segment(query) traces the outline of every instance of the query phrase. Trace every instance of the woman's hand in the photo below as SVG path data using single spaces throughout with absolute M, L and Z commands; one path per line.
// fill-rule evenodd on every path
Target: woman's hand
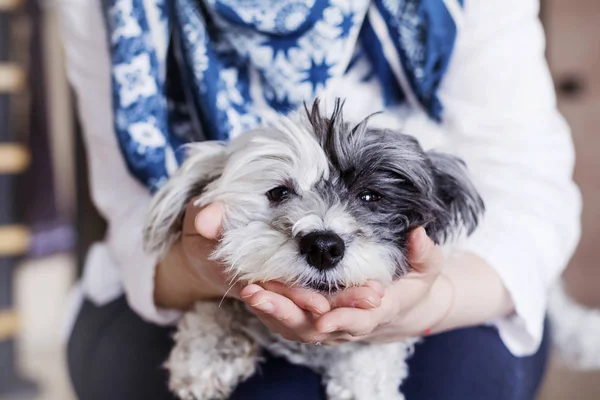
M 288 287 L 276 282 L 269 282 L 259 285 L 253 284 L 242 289 L 240 296 L 250 309 L 272 332 L 277 333 L 287 339 L 307 343 L 319 344 L 323 343 L 330 344 L 345 339 L 348 335 L 344 332 L 326 332 L 317 328 L 318 321 L 330 312 L 332 303 L 335 307 L 336 302 L 350 304 L 354 307 L 369 309 L 376 308 L 381 305 L 384 292 L 383 287 L 378 283 L 373 281 L 362 287 L 350 288 L 340 293 L 335 299 L 329 300 L 324 296 L 311 290 L 295 287 Z
M 291 340 L 314 343 L 338 344 L 347 341 L 394 341 L 431 332 L 438 332 L 460 327 L 479 324 L 510 314 L 513 310 L 512 299 L 496 272 L 482 259 L 470 253 L 461 253 L 446 261 L 441 249 L 433 244 L 422 228 L 415 229 L 409 237 L 410 259 L 413 271 L 385 289 L 378 282 L 370 282 L 364 286 L 347 289 L 330 298 L 306 289 L 285 286 L 275 282 L 247 286 L 240 291 L 240 287 L 229 288 L 222 266 L 208 258 L 213 251 L 221 231 L 222 209 L 219 204 L 212 204 L 200 211 L 190 204 L 186 211 L 182 236 L 158 265 L 155 278 L 155 301 L 158 306 L 182 309 L 187 309 L 197 301 L 218 299 L 225 295 L 241 298 L 269 329 Z
M 409 241 L 411 272 L 391 285 L 386 289 L 380 306 L 370 309 L 353 309 L 346 303 L 339 303 L 337 308 L 319 318 L 315 325 L 319 332 L 342 332 L 346 334 L 342 341 L 354 340 L 384 342 L 395 341 L 430 333 L 436 329 L 451 312 L 454 303 L 455 289 L 449 277 L 441 274 L 446 263 L 444 252 L 430 240 L 423 228 L 417 228 L 409 235 Z
M 209 259 L 209 255 L 213 252 L 220 234 L 222 218 L 222 207 L 218 204 L 211 204 L 201 210 L 196 207 L 191 202 L 186 206 L 181 237 L 174 243 L 164 259 L 159 262 L 156 269 L 154 298 L 157 306 L 180 309 L 187 309 L 199 300 L 218 299 L 226 294 L 235 296 L 240 292 L 238 288 L 229 289 L 223 267 L 216 262 Z
M 413 271 L 384 290 L 380 283 L 370 282 L 365 286 L 345 290 L 330 299 L 305 289 L 289 288 L 277 283 L 269 283 L 262 285 L 250 285 L 242 290 L 241 297 L 270 330 L 280 334 L 288 339 L 311 343 L 338 344 L 349 341 L 363 340 L 374 341 L 397 341 L 408 337 L 421 335 L 424 331 L 432 327 L 449 311 L 453 289 L 445 279 L 439 279 L 445 261 L 443 253 L 427 236 L 423 228 L 419 228 L 412 232 L 409 239 L 410 259 Z

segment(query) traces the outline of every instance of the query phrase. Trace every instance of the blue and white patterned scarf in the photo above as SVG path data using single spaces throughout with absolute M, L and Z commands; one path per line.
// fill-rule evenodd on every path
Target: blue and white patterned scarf
M 112 57 L 113 104 L 116 134 L 131 173 L 154 192 L 178 166 L 184 155 L 179 149 L 186 142 L 201 140 L 225 140 L 258 125 L 264 107 L 284 114 L 319 95 L 331 80 L 348 72 L 359 58 L 366 57 L 373 70 L 364 79 L 379 79 L 386 105 L 408 104 L 423 110 L 432 118 L 439 121 L 442 116 L 442 105 L 436 94 L 441 80 L 447 68 L 457 34 L 453 13 L 461 8 L 463 0 L 128 0 L 102 0 Z

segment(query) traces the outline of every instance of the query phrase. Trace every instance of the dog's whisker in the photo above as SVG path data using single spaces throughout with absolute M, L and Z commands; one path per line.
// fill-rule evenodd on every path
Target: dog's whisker
M 240 280 L 241 279 L 237 279 L 231 284 L 222 297 L 218 305 L 219 308 L 221 308 L 223 302 L 229 293 L 235 286 Z

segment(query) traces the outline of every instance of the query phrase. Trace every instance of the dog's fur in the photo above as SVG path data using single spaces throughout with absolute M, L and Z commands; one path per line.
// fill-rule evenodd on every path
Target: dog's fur
M 407 236 L 414 227 L 423 226 L 435 243 L 442 244 L 464 232 L 468 234 L 475 229 L 484 206 L 461 161 L 453 156 L 434 152 L 424 152 L 414 138 L 391 130 L 370 128 L 367 119 L 353 126 L 343 120 L 341 102 L 337 101 L 332 115 L 321 115 L 319 104 L 316 100 L 312 108 L 291 118 L 281 116 L 275 124 L 242 135 L 227 145 L 204 143 L 190 145 L 188 158 L 179 171 L 154 198 L 144 233 L 147 250 L 163 255 L 180 233 L 185 205 L 194 198 L 197 207 L 220 201 L 224 206 L 223 235 L 213 256 L 226 266 L 232 282 L 261 282 L 273 280 L 329 293 L 373 280 L 387 284 L 409 272 Z M 238 383 L 254 373 L 263 348 L 292 362 L 308 366 L 322 374 L 329 399 L 388 400 L 404 398 L 397 389 L 408 373 L 405 361 L 416 339 L 388 344 L 350 343 L 335 347 L 291 342 L 271 333 L 237 301 L 227 299 L 223 303 L 201 302 L 182 318 L 175 338 L 176 344 L 167 363 L 170 373 L 170 388 L 184 399 L 226 399 Z M 339 235 L 345 246 L 344 258 L 333 268 L 322 270 L 310 266 L 299 248 L 300 240 L 309 233 L 324 231 Z M 285 187 L 285 197 L 273 199 L 272 190 Z

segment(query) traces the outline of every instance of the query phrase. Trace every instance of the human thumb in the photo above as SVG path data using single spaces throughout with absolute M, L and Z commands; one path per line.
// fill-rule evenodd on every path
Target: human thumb
M 444 259 L 443 251 L 429 238 L 424 228 L 422 227 L 417 227 L 409 235 L 410 264 L 412 268 L 418 272 L 424 273 L 435 272 L 439 270 L 443 267 Z
M 194 224 L 196 231 L 205 238 L 212 240 L 217 240 L 220 235 L 221 231 L 223 215 L 223 206 L 219 203 L 212 203 L 202 209 L 195 217 Z

